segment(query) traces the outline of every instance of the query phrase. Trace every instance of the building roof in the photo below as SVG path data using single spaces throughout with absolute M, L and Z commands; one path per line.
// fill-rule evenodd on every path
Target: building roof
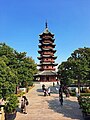
M 43 71 L 38 73 L 34 76 L 37 76 L 44 75 L 42 76 L 46 75 L 44 76 L 49 75 L 55 75 L 53 76 L 57 75 L 57 72 L 53 71 Z
M 39 35 L 41 37 L 44 35 L 48 34 L 52 36 L 53 38 L 54 34 L 53 34 L 49 31 L 47 25 L 47 21 L 46 23 L 46 27 L 44 31 L 44 32 Z

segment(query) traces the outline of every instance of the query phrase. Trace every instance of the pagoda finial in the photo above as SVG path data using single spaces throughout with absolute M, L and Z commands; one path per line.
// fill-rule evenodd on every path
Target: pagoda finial
M 45 24 L 46 26 L 46 28 L 48 28 L 47 25 L 47 19 Z

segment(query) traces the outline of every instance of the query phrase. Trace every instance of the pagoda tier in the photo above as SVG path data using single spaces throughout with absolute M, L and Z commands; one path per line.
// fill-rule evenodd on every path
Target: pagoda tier
M 50 43 L 55 41 L 55 39 L 49 38 L 43 38 L 45 39 L 40 39 L 39 42 L 40 43 L 42 44 L 43 40 L 45 42 L 49 42 Z
M 56 72 L 54 71 L 42 71 L 40 72 L 33 77 L 37 79 L 35 80 L 37 80 L 40 82 L 52 82 L 57 81 L 57 76 L 58 76 Z M 40 79 L 38 79 L 38 78 L 39 78 Z
M 41 59 L 40 64 L 44 62 L 44 63 L 48 63 L 46 62 L 51 63 L 55 63 L 55 61 L 53 60 L 42 60 Z
M 47 43 L 43 43 L 41 46 L 39 43 L 38 47 L 39 45 L 39 48 L 52 48 L 53 47 L 54 49 L 56 45 L 54 44 Z
M 57 50 L 49 49 L 44 49 L 43 51 L 41 50 L 38 51 L 39 54 L 42 54 L 44 51 L 46 53 L 47 51 L 48 53 L 51 52 L 55 53 L 56 51 Z
M 52 62 L 48 62 L 47 64 L 47 62 L 43 62 L 43 63 L 38 64 L 38 66 L 47 65 L 51 65 L 56 66 L 57 64 Z
M 46 28 L 43 33 L 42 33 L 39 35 L 41 39 L 46 38 L 44 39 L 48 38 L 46 39 L 51 38 L 51 40 L 54 36 L 54 34 L 52 34 L 52 33 L 48 31 L 48 28 Z

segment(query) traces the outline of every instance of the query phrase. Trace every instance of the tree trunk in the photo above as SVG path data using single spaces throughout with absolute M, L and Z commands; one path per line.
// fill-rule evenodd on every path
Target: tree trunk
M 78 93 L 80 96 L 80 79 L 78 79 Z

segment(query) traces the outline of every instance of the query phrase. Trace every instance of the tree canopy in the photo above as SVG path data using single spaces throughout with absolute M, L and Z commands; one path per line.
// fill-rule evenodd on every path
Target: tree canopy
M 60 77 L 60 80 L 62 80 L 64 84 L 70 85 L 71 84 L 77 82 L 75 83 L 79 85 L 80 84 L 84 85 L 87 84 L 89 84 L 90 86 L 90 48 L 83 47 L 85 48 L 80 48 L 74 51 L 71 55 L 67 60 L 67 61 L 61 63 L 58 68 L 58 73 Z
M 17 86 L 27 87 L 27 86 L 31 85 L 31 84 L 33 80 L 33 76 L 36 72 L 37 74 L 37 64 L 35 64 L 34 59 L 33 61 L 32 57 L 26 57 L 26 52 L 20 52 L 20 53 L 15 50 L 4 43 L 0 43 L 0 89 L 1 87 L 0 92 L 0 99 L 2 96 L 5 97 L 9 94 L 11 93 L 15 93 L 16 87 Z

